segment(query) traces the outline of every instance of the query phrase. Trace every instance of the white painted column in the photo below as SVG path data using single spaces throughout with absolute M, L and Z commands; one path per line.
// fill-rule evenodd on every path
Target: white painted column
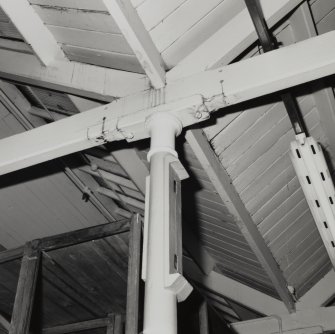
M 169 211 L 169 169 L 171 161 L 176 161 L 177 155 L 175 148 L 175 137 L 181 133 L 182 126 L 179 120 L 174 116 L 165 112 L 160 112 L 150 117 L 147 123 L 151 136 L 151 148 L 148 154 L 148 159 L 150 162 L 150 185 L 147 184 L 148 203 L 146 203 L 146 214 L 144 254 L 144 271 L 142 275 L 146 282 L 145 287 L 144 326 L 143 334 L 173 334 L 177 333 L 177 299 L 181 300 L 186 298 L 192 289 L 185 279 L 179 274 L 170 274 L 168 269 L 170 264 L 169 241 L 170 216 Z

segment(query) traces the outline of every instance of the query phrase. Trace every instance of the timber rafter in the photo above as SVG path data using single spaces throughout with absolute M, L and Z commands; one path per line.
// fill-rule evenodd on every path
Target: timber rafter
M 149 137 L 146 121 L 151 114 L 163 111 L 167 111 L 176 115 L 184 127 L 204 121 L 210 117 L 210 113 L 234 104 L 275 92 L 279 90 L 308 82 L 335 73 L 335 48 L 332 42 L 335 36 L 335 31 L 243 61 L 214 70 L 200 73 L 187 78 L 168 83 L 163 90 L 150 90 L 122 98 L 111 103 L 45 126 L 17 135 L 6 138 L 0 141 L 0 148 L 2 152 L 0 159 L 0 174 L 6 173 L 88 148 L 100 145 L 109 141 L 122 140 L 135 141 Z M 62 139 L 58 136 L 62 132 Z M 48 139 L 41 142 L 41 138 Z

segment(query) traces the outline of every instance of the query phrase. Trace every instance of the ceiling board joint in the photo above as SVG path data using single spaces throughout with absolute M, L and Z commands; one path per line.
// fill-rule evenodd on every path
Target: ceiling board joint
M 48 66 L 52 64 L 52 62 L 58 59 L 65 61 L 67 60 L 63 51 L 49 30 L 30 4 L 28 0 L 0 0 L 0 6 L 13 23 L 26 42 L 26 43 L 30 45 L 35 54 L 44 66 Z

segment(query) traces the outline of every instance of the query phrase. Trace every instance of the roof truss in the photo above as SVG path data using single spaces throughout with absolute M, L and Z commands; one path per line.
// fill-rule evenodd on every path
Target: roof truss
M 69 167 L 68 161 L 61 159 L 59 162 L 62 167 L 64 167 L 64 173 L 84 194 L 87 189 L 91 189 L 89 199 L 92 203 L 102 214 L 109 221 L 114 221 L 121 216 L 122 217 L 130 217 L 130 212 L 124 210 L 117 206 L 115 202 L 111 200 L 108 200 L 98 194 L 94 190 L 97 186 L 97 184 L 93 178 L 88 175 L 79 175 L 78 170 L 75 170 Z M 39 126 L 45 124 L 44 120 L 39 121 L 35 118 L 31 117 L 31 112 L 32 108 L 29 102 L 14 85 L 0 81 L 0 100 L 6 107 L 20 122 L 25 130 L 31 129 Z M 44 109 L 40 110 L 48 115 L 50 114 Z
M 150 80 L 153 87 L 157 88 L 161 88 L 165 86 L 165 70 L 163 61 L 147 30 L 145 28 L 135 9 L 129 0 L 103 0 L 103 1 L 109 12 L 114 19 L 129 44 L 130 45 Z
M 147 176 L 149 176 L 149 169 L 140 158 L 136 149 L 131 147 L 124 147 L 126 148 L 115 149 L 111 154 L 126 172 L 142 195 L 145 195 L 146 186 L 145 181 Z M 202 271 L 207 274 L 213 270 L 215 263 L 214 259 L 210 255 L 201 245 L 192 231 L 188 231 L 184 236 L 184 245 L 190 255 Z M 92 105 L 92 101 L 70 97 L 74 102 L 80 111 L 89 110 Z M 87 168 L 88 172 L 93 172 L 88 168 Z M 100 174 L 105 173 L 104 171 L 100 171 Z M 100 104 L 94 102 L 96 106 Z M 126 197 L 124 201 L 127 201 Z
M 145 121 L 152 113 L 160 111 L 168 111 L 175 114 L 181 121 L 184 127 L 206 120 L 212 112 L 224 107 L 323 77 L 335 73 L 335 46 L 332 42 L 335 36 L 335 31 L 320 36 L 243 61 L 214 70 L 205 72 L 168 84 L 163 91 L 146 91 L 120 99 L 109 104 L 27 132 L 1 140 L 0 147 L 2 154 L 0 158 L 0 173 L 2 174 L 84 149 L 99 145 L 105 142 L 125 139 L 132 141 L 147 138 L 149 134 L 145 126 Z M 153 106 L 159 100 L 160 104 Z M 59 133 L 63 134 L 60 139 Z
M 149 83 L 145 75 L 100 67 L 76 62 L 70 62 L 66 60 L 56 60 L 48 67 L 43 66 L 37 58 L 33 55 L 4 50 L 0 50 L 1 63 L 0 66 L 0 78 L 33 86 L 37 86 L 49 89 L 109 102 L 116 98 L 126 96 L 149 88 Z
M 77 118 L 67 129 L 72 132 L 65 142 L 61 143 L 58 138 L 41 148 L 34 140 L 27 142 L 31 149 L 28 153 L 28 161 L 36 151 L 43 156 L 42 160 L 33 158 L 28 165 L 82 149 L 100 144 L 99 138 L 104 131 L 105 121 L 101 120 L 115 112 L 118 116 L 129 113 L 129 117 L 120 121 L 121 117 L 111 121 L 106 132 L 115 132 L 106 140 L 124 139 L 135 140 L 148 136 L 144 127 L 145 118 L 152 113 L 162 109 L 174 112 L 182 119 L 185 126 L 198 122 L 206 118 L 211 111 L 287 87 L 288 81 L 298 84 L 334 73 L 334 53 L 334 49 L 323 51 L 315 57 L 313 55 L 301 64 L 301 58 L 307 51 L 302 47 L 293 58 L 288 48 L 277 58 L 273 53 L 271 59 L 263 58 L 258 62 L 245 63 L 229 66 L 208 74 L 202 73 L 186 78 L 184 82 L 175 79 L 194 73 L 200 69 L 206 69 L 231 60 L 256 39 L 249 16 L 243 11 L 238 16 L 242 21 L 238 22 L 234 19 L 183 61 L 173 70 L 168 73 L 168 85 L 161 96 L 155 90 L 140 93 L 121 102 L 124 106 L 120 110 L 120 103 L 110 104 L 105 111 L 100 107 L 86 117 Z M 32 16 L 34 24 L 31 26 L 42 35 L 43 44 L 36 43 L 32 30 L 24 36 L 44 65 L 52 64 L 48 69 L 43 66 L 32 56 L 22 55 L 8 51 L 1 51 L 0 56 L 6 61 L 0 70 L 4 78 L 99 99 L 111 101 L 115 97 L 119 97 L 146 90 L 149 84 L 143 75 L 99 68 L 95 66 L 69 62 L 63 58 L 61 49 L 50 48 L 46 56 L 42 50 L 50 43 L 55 43 L 51 34 Z M 161 58 L 133 7 L 128 0 L 125 7 L 118 0 L 103 0 L 136 54 L 153 86 L 158 89 L 165 85 L 165 73 Z M 263 0 L 262 4 L 270 26 L 302 1 L 280 0 L 274 5 L 268 1 Z M 225 42 L 225 53 L 209 52 L 208 46 L 222 46 L 222 34 L 227 35 L 227 29 L 236 29 L 238 23 L 238 39 L 234 34 L 234 45 Z M 280 279 L 275 285 L 286 304 L 292 306 L 292 302 L 285 290 L 285 281 Z M 151 97 L 154 95 L 162 97 L 161 101 L 169 101 L 156 108 L 152 106 Z M 199 64 L 199 59 L 205 59 L 200 55 L 206 51 L 206 55 L 220 55 L 220 59 L 215 60 L 206 58 L 204 63 Z M 11 20 L 22 30 L 18 13 L 10 13 Z M 2 173 L 26 166 L 11 160 L 12 165 L 7 171 L 4 167 Z M 56 127 L 45 131 L 56 135 L 58 129 Z M 262 69 L 268 65 L 270 73 L 267 77 Z M 138 119 L 134 122 L 129 118 L 140 112 Z M 287 58 L 292 64 L 291 68 L 286 70 Z M 271 72 L 274 62 L 279 62 L 279 66 Z M 124 85 L 114 85 L 115 80 L 123 81 Z M 24 68 L 15 68 L 20 62 L 25 64 Z M 308 45 L 309 52 L 317 46 Z M 35 139 L 41 138 L 42 133 L 37 133 Z M 322 52 L 329 55 L 320 59 Z M 320 45 L 326 50 L 326 42 Z M 4 157 L 2 164 L 9 163 Z M 192 112 L 192 117 L 186 116 L 188 112 Z M 96 127 L 98 116 L 101 122 Z M 121 134 L 130 133 L 129 138 Z M 199 114 L 199 108 L 206 111 Z M 27 0 L 14 0 L 27 3 Z M 188 97 L 192 95 L 200 95 L 193 98 Z M 11 69 L 5 69 L 9 63 Z M 140 107 L 134 107 L 139 101 Z M 264 267 L 269 267 L 267 260 Z M 78 126 L 72 127 L 76 121 Z M 53 147 L 55 151 L 48 151 Z M 293 72 L 297 67 L 299 71 Z M 257 77 L 257 82 L 252 82 Z
M 33 55 L 5 50 L 0 51 L 2 63 L 6 64 L 0 74 L 1 78 L 60 91 L 76 95 L 80 95 L 105 101 L 111 101 L 116 98 L 149 88 L 149 84 L 145 76 L 140 74 L 105 68 L 97 66 L 69 61 L 54 37 L 30 4 L 28 0 L 0 0 L 0 5 L 27 43 L 33 50 L 38 59 Z M 134 35 L 137 30 L 141 31 L 135 9 L 130 15 L 130 5 L 123 13 L 123 7 L 116 1 L 106 1 L 110 10 L 114 2 L 113 10 L 118 10 L 118 17 L 124 15 L 123 20 L 127 17 L 131 18 L 131 24 L 126 34 L 131 35 L 132 29 Z M 132 46 L 141 52 L 146 49 L 150 50 L 154 47 L 148 41 L 152 41 L 141 33 L 137 44 Z M 150 57 L 145 58 L 142 54 L 143 64 L 152 64 L 148 61 L 156 58 L 151 51 Z M 150 67 L 150 74 L 154 69 Z

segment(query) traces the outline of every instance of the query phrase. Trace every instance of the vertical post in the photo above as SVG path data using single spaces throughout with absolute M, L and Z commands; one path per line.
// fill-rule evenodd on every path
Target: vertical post
M 122 315 L 120 314 L 110 314 L 108 317 L 108 323 L 107 325 L 106 334 L 123 334 L 122 319 Z
M 108 316 L 108 320 L 106 330 L 106 334 L 114 334 L 114 314 L 109 314 Z
M 182 301 L 188 296 L 192 288 L 182 275 L 181 268 L 182 261 L 179 249 L 181 245 L 177 239 L 179 218 L 177 218 L 178 212 L 171 212 L 172 207 L 178 210 L 174 199 L 178 198 L 176 191 L 179 186 L 172 181 L 171 171 L 172 164 L 178 165 L 175 171 L 181 173 L 185 172 L 178 159 L 175 149 L 175 136 L 179 134 L 182 128 L 180 121 L 174 116 L 166 112 L 158 112 L 150 117 L 147 123 L 151 137 L 151 145 L 148 157 L 150 164 L 150 172 L 149 183 L 147 181 L 144 243 L 142 276 L 145 281 L 144 326 L 143 334 L 177 334 L 177 300 Z
M 208 310 L 207 303 L 205 300 L 201 305 L 199 311 L 199 320 L 200 334 L 209 334 L 209 330 L 208 315 Z
M 140 269 L 141 249 L 141 235 L 142 229 L 141 218 L 139 214 L 135 214 L 132 219 L 130 229 L 129 247 L 128 266 L 127 298 L 126 321 L 126 334 L 138 334 L 138 320 L 139 298 Z
M 32 310 L 33 310 L 34 300 L 40 260 L 41 254 L 38 241 L 27 242 L 24 250 L 19 277 L 16 294 L 12 316 L 11 322 L 9 330 L 9 334 L 28 334 L 30 326 Z
M 122 315 L 120 314 L 116 314 L 114 317 L 114 334 L 123 334 L 123 328 L 122 324 L 123 326 Z

